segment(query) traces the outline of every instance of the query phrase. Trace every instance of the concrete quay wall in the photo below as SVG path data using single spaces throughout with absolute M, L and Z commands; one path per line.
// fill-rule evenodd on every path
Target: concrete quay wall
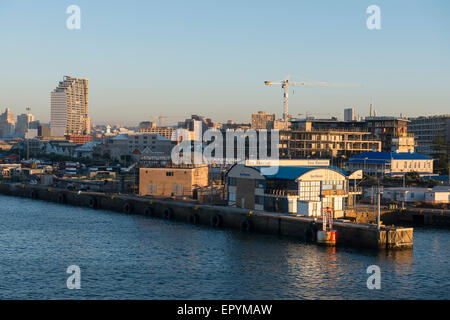
M 104 194 L 105 193 L 71 191 L 36 185 L 14 184 L 0 184 L 0 194 L 23 197 L 69 205 L 88 207 L 98 209 L 122 212 L 128 214 L 139 214 L 157 218 L 168 219 L 203 225 L 208 225 L 214 228 L 229 228 L 240 229 L 246 232 L 257 232 L 292 237 L 305 241 L 315 241 L 315 235 L 317 230 L 321 229 L 321 221 L 306 217 L 291 216 L 274 213 L 254 212 L 250 210 L 223 206 L 214 206 L 183 201 L 146 198 L 128 195 Z M 379 230 L 372 226 L 343 222 L 334 222 L 334 229 L 338 231 L 337 246 L 347 246 L 377 249 L 396 249 L 411 248 L 413 244 L 413 228 L 388 228 L 384 227 Z

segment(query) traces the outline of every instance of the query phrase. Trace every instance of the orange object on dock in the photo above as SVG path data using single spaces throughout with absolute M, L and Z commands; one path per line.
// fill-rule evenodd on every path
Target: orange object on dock
M 323 229 L 318 231 L 317 232 L 317 243 L 323 245 L 331 246 L 335 246 L 337 242 L 337 231 L 332 229 L 333 221 L 333 216 L 332 212 L 330 208 L 326 208 L 325 210 L 324 208 L 322 215 L 322 219 Z

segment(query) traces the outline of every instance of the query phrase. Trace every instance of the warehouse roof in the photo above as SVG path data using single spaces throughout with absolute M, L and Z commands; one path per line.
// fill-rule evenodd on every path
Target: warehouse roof
M 277 172 L 272 174 L 269 169 L 271 167 L 263 166 L 258 166 L 256 167 L 252 167 L 259 171 L 267 178 L 274 179 L 295 180 L 304 174 L 310 171 L 318 169 L 327 169 L 331 170 L 336 171 L 341 174 L 346 175 L 346 172 L 338 168 L 333 167 L 313 166 L 279 166 Z M 268 174 L 265 173 L 264 170 L 269 170 Z

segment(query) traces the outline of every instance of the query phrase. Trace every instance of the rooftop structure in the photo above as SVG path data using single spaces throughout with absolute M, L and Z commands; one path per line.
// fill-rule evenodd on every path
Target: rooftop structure
M 433 173 L 433 161 L 431 157 L 417 153 L 383 152 L 365 152 L 351 157 L 346 163 L 347 168 L 352 171 L 359 170 L 363 170 L 365 174 L 376 176 L 390 175 L 393 176 L 400 176 L 414 171 L 420 175 L 429 175 Z

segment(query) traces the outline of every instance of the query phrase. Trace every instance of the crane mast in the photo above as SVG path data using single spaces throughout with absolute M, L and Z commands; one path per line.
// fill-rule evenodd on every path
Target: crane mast
M 283 119 L 286 130 L 288 127 L 288 123 L 289 115 L 288 110 L 289 90 L 289 86 L 316 86 L 339 87 L 360 87 L 360 84 L 341 84 L 337 83 L 319 82 L 304 82 L 306 81 L 296 82 L 290 81 L 289 76 L 285 79 L 280 82 L 264 81 L 265 85 L 270 86 L 276 84 L 281 86 L 284 92 L 283 97 Z

